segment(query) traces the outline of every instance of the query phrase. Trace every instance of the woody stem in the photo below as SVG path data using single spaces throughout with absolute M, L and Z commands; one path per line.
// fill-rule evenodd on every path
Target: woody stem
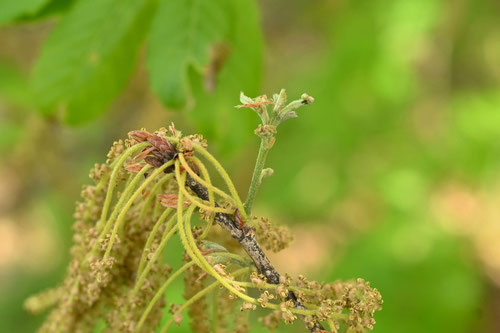
M 240 228 L 238 223 L 234 219 L 233 215 L 221 212 L 217 212 L 214 219 L 221 227 L 228 231 L 235 240 L 237 240 L 249 256 L 253 261 L 259 273 L 265 276 L 268 283 L 275 284 L 280 284 L 280 275 L 273 266 L 256 239 L 255 234 L 252 228 L 246 227 Z M 208 200 L 209 196 L 207 188 L 188 175 L 187 174 L 185 185 L 189 187 L 197 196 L 203 200 Z M 290 291 L 287 298 L 293 302 L 295 308 L 300 309 L 307 309 L 297 298 L 294 292 Z M 308 327 L 311 332 L 317 333 L 324 329 L 318 321 L 312 327 Z M 303 321 L 305 322 L 305 316 L 300 316 Z

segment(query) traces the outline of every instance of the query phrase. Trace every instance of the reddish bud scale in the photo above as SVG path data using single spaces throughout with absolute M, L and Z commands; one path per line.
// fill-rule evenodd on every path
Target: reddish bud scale
M 187 162 L 187 163 L 190 168 L 197 174 L 199 174 L 199 171 L 197 166 L 194 162 L 190 161 Z
M 140 154 L 134 157 L 134 159 L 135 161 L 143 159 L 143 158 L 151 153 L 155 148 L 156 147 L 148 147 L 150 148 L 145 148 Z
M 177 208 L 178 202 L 178 195 L 176 194 L 161 194 L 157 196 L 160 198 L 160 204 L 165 207 L 170 208 Z M 190 202 L 186 200 L 183 201 L 183 205 L 186 209 L 189 206 Z
M 157 157 L 151 156 L 146 156 L 144 159 L 146 162 L 147 163 L 156 168 L 158 168 L 162 166 L 163 164 L 163 162 L 159 159 Z
M 245 226 L 245 224 L 242 216 L 238 209 L 236 209 L 234 214 L 235 218 L 235 219 L 238 224 L 239 229 L 243 229 Z
M 168 141 L 167 140 L 156 135 L 153 135 L 147 139 L 148 142 L 152 144 L 153 147 L 157 148 L 160 152 L 164 154 L 165 153 L 173 154 L 175 153 L 175 149 L 173 145 Z
M 187 161 L 187 163 L 189 167 L 192 171 L 198 175 L 199 175 L 199 170 L 197 166 L 194 162 L 190 161 Z M 180 169 L 181 173 L 186 171 L 186 168 L 182 165 L 180 165 Z M 186 154 L 183 155 L 186 157 Z
M 153 135 L 146 131 L 132 131 L 128 133 L 129 137 L 130 137 L 138 142 L 144 142 Z
M 124 168 L 128 171 L 132 173 L 137 173 L 141 171 L 142 169 L 146 164 L 144 163 L 133 163 L 129 164 Z

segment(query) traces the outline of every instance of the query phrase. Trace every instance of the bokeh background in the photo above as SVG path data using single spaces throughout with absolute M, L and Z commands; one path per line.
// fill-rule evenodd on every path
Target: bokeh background
M 364 278 L 381 291 L 384 300 L 383 311 L 377 313 L 374 332 L 500 332 L 500 4 L 493 0 L 396 0 L 374 1 L 329 0 L 277 0 L 259 2 L 263 46 L 253 45 L 262 55 L 262 69 L 256 74 L 258 86 L 251 82 L 222 83 L 217 91 L 192 100 L 191 107 L 178 111 L 165 107 L 151 90 L 145 63 L 146 47 L 142 47 L 130 81 L 117 98 L 98 116 L 78 124 L 67 124 L 57 116 L 44 116 L 30 87 L 32 70 L 48 35 L 74 3 L 55 1 L 48 14 L 0 25 L 0 332 L 33 332 L 44 318 L 26 313 L 21 306 L 27 296 L 61 282 L 68 262 L 74 204 L 93 164 L 104 160 L 111 143 L 131 130 L 143 127 L 152 130 L 173 122 L 186 133 L 199 132 L 210 140 L 210 148 L 229 169 L 241 193 L 246 193 L 259 141 L 252 131 L 258 123 L 257 115 L 233 108 L 238 102 L 238 91 L 250 85 L 248 94 L 274 93 L 285 87 L 292 98 L 306 91 L 317 99 L 312 106 L 300 110 L 300 117 L 280 126 L 278 139 L 267 162 L 276 172 L 262 186 L 254 212 L 290 226 L 297 237 L 292 247 L 273 257 L 280 271 L 321 280 Z M 189 332 L 186 321 L 171 331 Z M 302 330 L 302 326 L 282 327 L 283 332 Z M 174 262 L 180 255 L 173 248 L 169 254 Z M 172 297 L 181 300 L 181 283 Z M 251 332 L 263 331 L 256 323 Z

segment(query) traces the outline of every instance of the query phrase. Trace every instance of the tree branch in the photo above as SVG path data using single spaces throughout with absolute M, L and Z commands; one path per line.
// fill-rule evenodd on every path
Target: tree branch
M 246 226 L 239 228 L 239 225 L 230 214 L 222 213 L 215 213 L 215 220 L 218 224 L 230 233 L 232 237 L 240 243 L 243 248 L 253 261 L 259 273 L 265 276 L 268 282 L 272 284 L 280 284 L 280 275 L 273 266 L 256 239 L 254 229 Z M 209 200 L 208 189 L 187 174 L 186 184 L 197 196 L 203 200 Z M 307 309 L 298 299 L 293 291 L 289 291 L 287 299 L 292 301 L 296 309 Z M 304 316 L 299 317 L 303 320 L 307 327 L 311 332 L 318 333 L 325 330 L 317 320 L 312 327 L 308 327 Z

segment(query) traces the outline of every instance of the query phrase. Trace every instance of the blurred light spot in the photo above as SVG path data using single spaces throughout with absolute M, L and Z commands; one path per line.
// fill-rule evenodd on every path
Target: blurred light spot
M 19 240 L 14 222 L 6 218 L 0 218 L 0 269 L 3 271 L 14 262 L 18 260 L 19 252 L 16 245 Z
M 20 268 L 33 273 L 46 272 L 52 270 L 62 257 L 59 254 L 59 243 L 51 229 L 48 227 L 49 223 L 33 223 L 30 221 L 18 219 L 15 220 L 11 217 L 5 216 L 0 218 L 0 271 L 4 272 L 15 269 Z M 37 214 L 32 221 L 43 221 L 47 216 Z
M 468 238 L 474 246 L 476 254 L 483 263 L 486 272 L 491 279 L 498 285 L 500 285 L 500 225 L 500 207 L 498 203 L 500 202 L 500 174 L 496 176 L 496 181 L 490 181 L 481 188 L 477 189 L 473 189 L 463 184 L 453 182 L 442 186 L 435 191 L 432 202 L 433 212 L 442 226 L 449 232 Z
M 434 0 L 409 0 L 405 1 L 398 1 L 394 2 L 392 8 L 388 11 L 383 11 L 381 22 L 386 27 L 383 36 L 388 52 L 388 56 L 394 59 L 398 59 L 402 62 L 406 62 L 419 53 L 422 41 L 435 25 L 438 17 L 439 6 Z
M 488 143 L 500 140 L 500 94 L 495 91 L 490 93 L 477 94 L 457 97 L 453 103 L 453 112 L 456 116 L 457 124 L 459 129 L 465 137 L 482 142 Z
M 500 43 L 498 42 L 500 39 L 500 29 L 495 31 L 491 31 L 484 39 L 483 44 L 483 48 L 485 63 L 490 71 L 495 75 L 497 79 L 500 79 L 500 61 L 499 63 L 500 55 Z
M 327 225 L 309 225 L 306 227 L 298 227 L 292 228 L 292 233 L 296 235 L 295 239 L 289 247 L 278 253 L 268 253 L 270 259 L 279 271 L 290 274 L 293 278 L 301 274 L 306 274 L 311 275 L 325 267 L 325 263 L 330 265 L 333 259 L 331 255 L 331 244 Z
M 99 53 L 98 53 L 94 51 L 90 53 L 89 58 L 90 63 L 94 65 L 98 65 L 100 61 L 100 57 Z
M 424 183 L 424 179 L 416 170 L 403 169 L 393 171 L 382 180 L 382 190 L 385 200 L 390 204 L 396 208 L 404 210 L 409 210 L 420 204 L 422 204 L 425 199 L 426 187 Z
M 414 222 L 412 223 L 407 223 L 394 233 L 392 240 L 392 248 L 394 257 L 401 262 L 409 264 L 415 264 L 426 259 L 429 255 L 432 247 L 432 238 L 425 226 Z
M 334 170 L 330 165 L 315 161 L 304 166 L 292 182 L 292 188 L 298 199 L 303 204 L 313 208 L 321 206 L 328 202 L 334 192 Z
M 20 187 L 20 182 L 15 171 L 10 170 L 7 168 L 3 169 L 0 169 L 0 211 L 7 211 L 15 202 L 19 195 Z

